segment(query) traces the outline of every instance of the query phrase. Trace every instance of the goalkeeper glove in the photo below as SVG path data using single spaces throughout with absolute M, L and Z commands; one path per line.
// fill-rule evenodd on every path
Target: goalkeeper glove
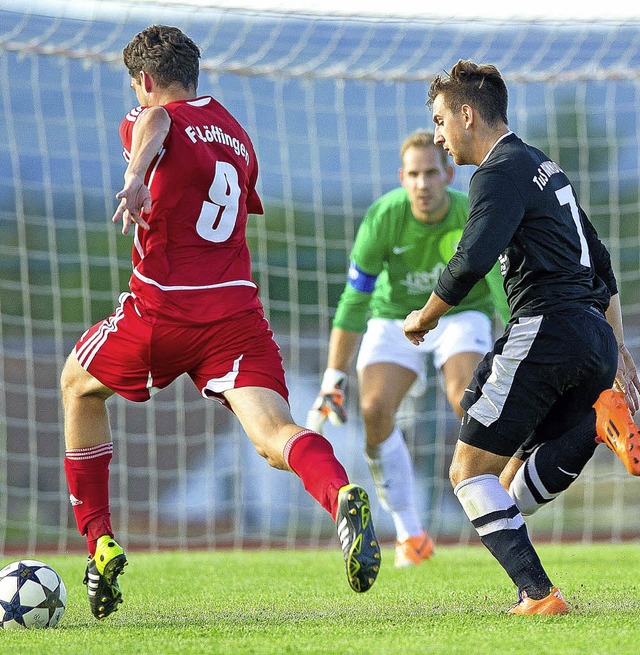
M 343 388 L 346 382 L 347 374 L 336 369 L 327 368 L 324 374 L 321 386 L 321 390 L 307 416 L 306 426 L 310 429 L 322 434 L 325 421 L 328 418 L 333 425 L 340 426 L 344 424 L 348 418 L 344 407 L 345 395 Z

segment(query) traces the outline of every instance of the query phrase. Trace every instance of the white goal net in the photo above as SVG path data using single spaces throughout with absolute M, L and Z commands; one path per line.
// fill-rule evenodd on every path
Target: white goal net
M 58 379 L 66 357 L 84 329 L 111 313 L 130 275 L 130 242 L 110 222 L 124 167 L 118 135 L 119 120 L 136 102 L 120 58 L 123 46 L 140 30 L 159 21 L 180 26 L 203 50 L 200 92 L 213 95 L 229 108 L 252 136 L 260 164 L 259 188 L 267 215 L 250 219 L 249 242 L 265 308 L 282 349 L 295 419 L 301 423 L 315 396 L 325 362 L 331 318 L 345 281 L 349 249 L 367 205 L 397 184 L 400 143 L 409 132 L 429 124 L 425 103 L 429 81 L 463 57 L 498 65 L 510 88 L 510 124 L 521 137 L 545 150 L 574 180 L 581 202 L 610 248 L 621 288 L 628 346 L 640 363 L 640 22 L 569 23 L 343 16 L 209 9 L 203 3 L 27 2 L 5 0 L 0 11 L 0 552 L 73 549 L 83 547 L 72 520 L 62 466 L 64 447 Z M 273 470 L 256 454 L 229 411 L 202 400 L 188 380 L 181 379 L 142 406 L 114 398 L 109 403 L 114 439 L 111 488 L 114 528 L 126 547 L 155 548 L 314 546 L 336 543 L 331 519 L 306 495 L 297 477 Z M 555 540 L 621 540 L 638 536 L 635 517 L 640 496 L 640 481 L 630 477 L 604 445 L 571 490 L 529 521 L 534 535 Z M 437 540 L 462 544 L 475 538 L 450 489 L 446 473 L 458 428 L 432 369 L 427 394 L 403 407 L 403 426 L 416 463 L 420 507 L 424 521 Z M 358 417 L 356 381 L 352 375 L 349 398 L 350 422 L 341 430 L 328 427 L 327 434 L 351 477 L 373 492 L 373 484 L 363 459 L 363 427 Z M 375 517 L 382 538 L 393 538 L 392 522 L 374 500 Z M 471 169 L 458 169 L 453 186 L 466 190 Z

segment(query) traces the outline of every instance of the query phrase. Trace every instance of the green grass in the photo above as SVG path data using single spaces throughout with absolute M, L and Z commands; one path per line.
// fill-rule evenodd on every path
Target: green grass
M 329 551 L 275 551 L 167 553 L 129 553 L 130 567 L 121 579 L 125 602 L 117 613 L 98 623 L 90 614 L 82 580 L 84 565 L 82 556 L 40 556 L 60 572 L 68 588 L 68 608 L 58 628 L 42 631 L 8 631 L 0 634 L 1 655 L 41 655 L 54 652 L 66 655 L 96 655 L 287 654 L 312 653 L 332 655 L 413 655 L 535 655 L 629 655 L 638 653 L 636 630 L 640 613 L 640 589 L 636 573 L 640 568 L 640 545 L 540 546 L 539 552 L 554 582 L 561 587 L 573 612 L 564 617 L 515 617 L 504 614 L 517 595 L 505 574 L 482 547 L 439 547 L 435 557 L 416 570 L 394 570 L 391 549 L 383 551 L 383 568 L 376 584 L 367 594 L 357 595 L 348 589 L 339 548 Z

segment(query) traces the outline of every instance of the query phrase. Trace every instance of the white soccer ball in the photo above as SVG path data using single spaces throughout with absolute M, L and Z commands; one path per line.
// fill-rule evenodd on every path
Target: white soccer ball
M 0 626 L 4 629 L 35 628 L 55 627 L 65 611 L 66 601 L 66 588 L 60 576 L 49 566 L 42 562 L 34 560 L 22 560 L 11 563 L 0 570 Z

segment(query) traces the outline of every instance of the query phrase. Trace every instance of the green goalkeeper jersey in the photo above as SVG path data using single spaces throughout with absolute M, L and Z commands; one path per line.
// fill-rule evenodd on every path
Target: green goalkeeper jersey
M 351 255 L 349 279 L 341 296 L 332 326 L 355 332 L 364 332 L 368 318 L 404 319 L 410 312 L 423 306 L 432 292 L 441 273 L 455 252 L 468 216 L 469 206 L 466 194 L 449 189 L 450 207 L 444 219 L 434 226 L 414 219 L 406 189 L 400 187 L 385 194 L 369 208 L 358 231 Z M 506 324 L 509 314 L 498 262 L 491 272 L 477 283 L 461 303 L 449 311 L 449 315 L 468 310 L 480 311 L 492 319 L 497 311 Z

